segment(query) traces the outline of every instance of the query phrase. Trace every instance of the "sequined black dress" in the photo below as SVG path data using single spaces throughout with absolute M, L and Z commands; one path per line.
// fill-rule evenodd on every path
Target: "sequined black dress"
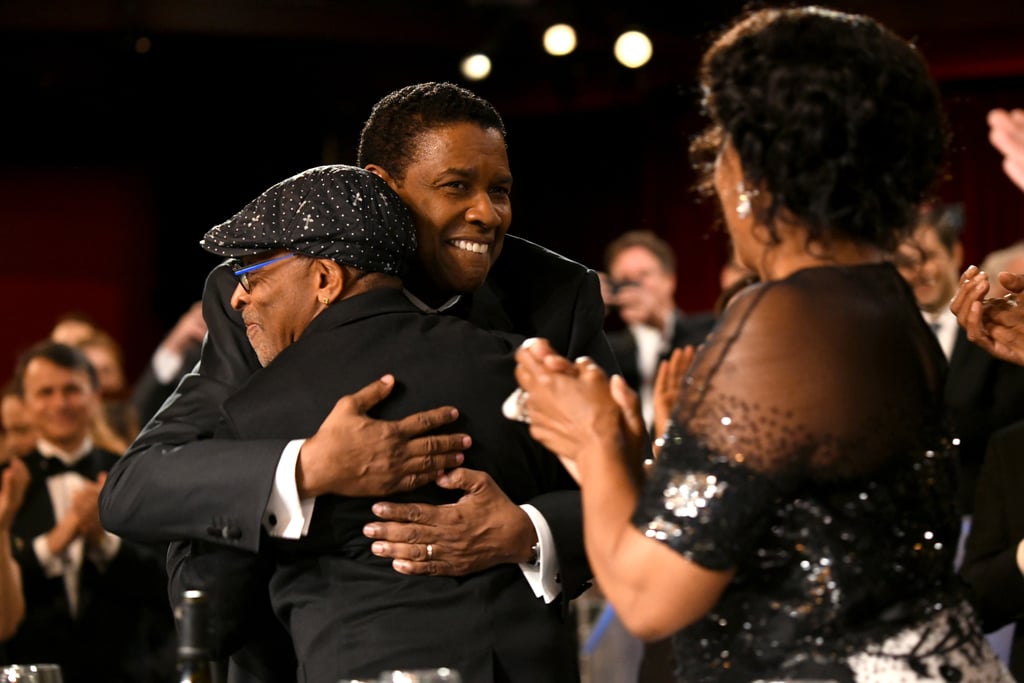
M 887 264 L 804 269 L 784 280 L 757 286 L 736 298 L 694 361 L 661 456 L 650 477 L 633 522 L 701 566 L 716 569 L 736 568 L 736 577 L 712 612 L 674 637 L 680 681 L 721 683 L 765 679 L 820 679 L 840 681 L 1012 681 L 985 642 L 952 568 L 960 522 L 955 506 L 955 447 L 948 433 L 941 399 L 946 361 L 897 271 Z

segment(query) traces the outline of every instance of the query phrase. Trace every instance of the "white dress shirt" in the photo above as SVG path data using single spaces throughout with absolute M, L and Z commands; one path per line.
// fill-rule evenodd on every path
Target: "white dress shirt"
M 638 392 L 641 403 L 643 419 L 649 432 L 652 428 L 654 416 L 653 391 L 657 370 L 661 359 L 669 350 L 671 331 L 675 324 L 675 314 L 670 314 L 667 319 L 665 328 L 661 329 L 645 324 L 633 324 L 628 328 L 637 344 L 637 365 L 640 383 Z
M 85 539 L 80 536 L 74 539 L 62 553 L 54 555 L 50 550 L 46 532 L 33 539 L 33 550 L 47 579 L 62 575 L 72 616 L 77 615 L 80 590 L 80 574 L 83 560 L 87 559 L 101 570 L 105 569 L 120 549 L 120 538 L 106 531 L 103 540 L 98 547 L 86 547 Z M 64 472 L 47 477 L 46 483 L 53 509 L 54 517 L 58 522 L 67 514 L 75 494 L 83 488 L 89 480 L 77 472 Z M 53 444 L 41 439 L 37 444 L 38 451 L 46 458 L 56 458 L 68 466 L 74 465 L 93 449 L 92 439 L 87 438 L 80 447 L 71 452 L 64 451 Z
M 922 312 L 925 319 L 932 328 L 945 355 L 948 361 L 951 357 L 956 343 L 958 332 L 958 324 L 955 316 L 948 307 L 945 307 L 937 314 Z

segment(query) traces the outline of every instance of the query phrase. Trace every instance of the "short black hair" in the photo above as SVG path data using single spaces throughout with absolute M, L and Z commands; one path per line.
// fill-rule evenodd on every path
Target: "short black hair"
M 676 256 L 670 244 L 650 230 L 632 230 L 624 233 L 619 236 L 608 245 L 605 250 L 605 269 L 610 270 L 612 263 L 622 251 L 634 247 L 642 247 L 651 253 L 658 261 L 663 271 L 672 274 L 676 273 Z
M 964 221 L 963 206 L 957 203 L 926 203 L 919 208 L 914 228 L 929 226 L 934 229 L 939 240 L 947 252 L 951 252 L 958 241 L 963 230 Z
M 775 241 L 774 219 L 784 211 L 806 225 L 812 242 L 833 234 L 892 250 L 913 224 L 916 210 L 934 187 L 948 144 L 948 129 L 937 90 L 922 56 L 912 45 L 871 18 L 812 6 L 789 9 L 761 9 L 744 14 L 713 43 L 703 56 L 699 75 L 710 125 L 691 147 L 705 189 L 709 189 L 713 160 L 727 141 L 737 150 L 747 185 L 771 192 L 772 203 L 758 207 L 758 220 L 768 226 Z
M 468 122 L 478 124 L 481 128 L 497 130 L 505 139 L 506 135 L 504 123 L 497 111 L 490 103 L 467 89 L 448 82 L 428 82 L 408 86 L 389 93 L 374 105 L 361 133 L 356 165 L 364 168 L 370 164 L 378 165 L 398 180 L 402 180 L 409 165 L 413 161 L 418 139 L 424 132 L 453 124 Z
M 24 378 L 27 367 L 31 361 L 40 358 L 44 359 L 60 367 L 75 371 L 82 371 L 86 373 L 93 390 L 99 390 L 98 376 L 94 367 L 80 349 L 64 344 L 48 340 L 44 340 L 34 345 L 19 356 L 12 381 L 15 393 L 19 396 L 24 397 Z

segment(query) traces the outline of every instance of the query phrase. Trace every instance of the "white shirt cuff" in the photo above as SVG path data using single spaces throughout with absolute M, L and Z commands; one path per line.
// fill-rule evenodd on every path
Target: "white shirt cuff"
M 561 587 L 557 579 L 560 570 L 554 539 L 549 526 L 542 514 L 533 505 L 525 504 L 520 506 L 529 517 L 534 526 L 539 543 L 539 560 L 538 564 L 524 563 L 518 564 L 536 597 L 543 597 L 545 603 L 552 603 L 561 592 Z
M 63 555 L 54 555 L 49 549 L 49 545 L 47 541 L 46 534 L 40 534 L 33 539 L 33 550 L 46 578 L 54 578 L 63 574 L 70 561 Z
M 90 560 L 95 566 L 104 571 L 117 554 L 121 545 L 121 539 L 117 536 L 106 531 L 98 547 L 88 547 L 88 556 Z
M 183 355 L 160 346 L 153 354 L 151 363 L 154 374 L 157 380 L 162 384 L 169 384 L 175 380 L 179 375 L 185 360 Z
M 283 451 L 276 470 L 274 485 L 270 495 L 263 519 L 263 525 L 268 534 L 272 537 L 290 539 L 297 539 L 307 535 L 316 498 L 299 499 L 295 475 L 298 456 L 305 439 L 297 439 L 289 442 Z

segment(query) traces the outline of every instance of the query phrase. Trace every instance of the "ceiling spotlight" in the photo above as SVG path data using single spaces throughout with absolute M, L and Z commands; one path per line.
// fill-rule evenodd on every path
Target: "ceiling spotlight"
M 487 55 L 480 53 L 466 56 L 461 62 L 460 69 L 463 76 L 470 81 L 479 81 L 488 77 L 492 69 L 491 61 Z
M 614 45 L 614 53 L 616 58 L 620 63 L 629 68 L 638 68 L 646 64 L 652 56 L 652 44 L 649 38 L 643 33 L 639 31 L 627 31 L 619 36 Z
M 561 23 L 552 25 L 544 32 L 543 39 L 543 45 L 548 54 L 555 56 L 562 56 L 567 55 L 575 50 L 577 43 L 576 33 L 572 26 L 568 24 Z

